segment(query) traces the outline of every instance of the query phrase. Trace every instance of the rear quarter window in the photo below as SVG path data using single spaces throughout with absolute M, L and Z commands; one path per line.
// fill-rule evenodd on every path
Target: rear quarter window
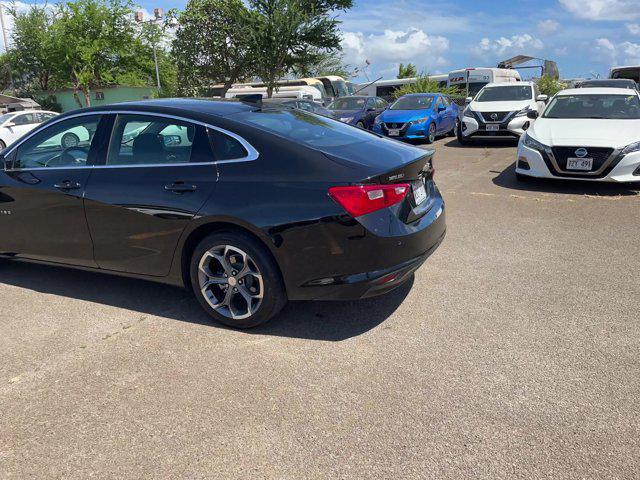
M 272 110 L 270 111 L 239 112 L 236 117 L 245 123 L 265 131 L 276 134 L 289 140 L 319 149 L 346 146 L 361 142 L 371 141 L 377 137 L 363 130 L 331 119 L 297 110 L 282 111 Z

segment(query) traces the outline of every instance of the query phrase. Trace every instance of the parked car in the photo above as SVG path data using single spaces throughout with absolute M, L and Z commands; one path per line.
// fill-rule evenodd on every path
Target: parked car
M 474 98 L 467 98 L 468 106 L 464 109 L 462 120 L 457 133 L 458 141 L 462 144 L 466 144 L 470 138 L 480 136 L 513 136 L 518 138 L 530 127 L 534 120 L 526 116 L 531 110 L 540 113 L 544 110 L 548 97 L 539 93 L 538 86 L 533 82 L 518 82 L 514 84 L 491 83 L 482 88 Z
M 270 99 L 264 99 L 263 103 L 269 104 L 269 103 L 281 105 L 299 109 L 306 111 L 333 118 L 332 112 L 319 103 L 311 100 L 299 99 L 294 100 L 290 99 L 272 98 Z
M 523 181 L 529 177 L 618 182 L 640 182 L 640 94 L 635 90 L 616 88 L 580 88 L 564 90 L 553 97 L 542 115 L 520 140 L 517 154 L 516 177 Z M 534 118 L 538 112 L 532 111 L 528 115 Z
M 630 79 L 594 79 L 592 80 L 586 80 L 581 82 L 576 86 L 579 88 L 626 88 L 631 89 L 638 90 L 638 84 L 634 80 Z
M 54 117 L 58 113 L 41 110 L 27 110 L 8 113 L 0 116 L 0 150 L 5 148 L 16 140 L 36 127 L 40 124 Z
M 371 129 L 375 119 L 382 111 L 388 107 L 388 103 L 383 99 L 378 97 L 356 96 L 349 96 L 336 99 L 327 107 L 331 112 L 333 117 L 345 123 L 364 129 Z
M 442 94 L 420 93 L 418 94 L 408 94 L 399 98 L 386 110 L 375 119 L 373 131 L 386 136 L 405 139 L 423 139 L 430 143 L 434 142 L 437 135 L 455 134 L 459 121 L 459 107 L 447 96 Z
M 0 232 L 0 255 L 11 259 L 32 260 L 135 277 L 189 287 L 210 316 L 233 327 L 250 327 L 263 323 L 278 313 L 287 300 L 355 299 L 383 294 L 403 284 L 437 247 L 445 235 L 445 204 L 433 180 L 432 151 L 401 144 L 324 117 L 288 108 L 263 108 L 257 104 L 189 99 L 164 99 L 89 108 L 61 115 L 25 136 L 2 153 L 0 176 Z M 90 144 L 66 148 L 50 140 L 80 127 L 93 132 Z

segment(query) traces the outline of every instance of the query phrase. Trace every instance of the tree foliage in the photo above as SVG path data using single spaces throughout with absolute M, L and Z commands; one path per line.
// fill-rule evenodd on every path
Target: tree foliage
M 429 79 L 428 76 L 420 76 L 415 83 L 412 83 L 403 85 L 393 93 L 394 97 L 397 98 L 404 95 L 414 93 L 441 93 L 455 97 L 459 97 L 463 96 L 463 92 L 455 87 L 440 87 L 438 81 Z
M 253 61 L 252 68 L 256 75 L 266 84 L 269 97 L 272 93 L 278 80 L 297 67 L 317 64 L 327 53 L 331 54 L 340 50 L 339 20 L 331 15 L 332 10 L 351 8 L 352 0 L 248 0 L 250 8 L 249 13 L 250 38 Z
M 292 72 L 295 76 L 302 77 L 316 77 L 334 75 L 347 79 L 353 76 L 353 68 L 349 65 L 344 63 L 342 53 L 338 51 L 332 51 L 330 52 L 324 52 L 320 53 L 316 61 L 310 64 L 300 64 L 293 67 Z
M 416 77 L 418 76 L 416 66 L 410 62 L 406 66 L 400 62 L 397 78 L 400 79 Z
M 241 0 L 189 0 L 185 10 L 181 12 L 175 10 L 169 13 L 178 20 L 178 25 L 172 47 L 178 70 L 179 93 L 185 95 L 201 95 L 216 83 L 224 84 L 225 93 L 232 84 L 249 75 L 251 64 L 248 24 L 249 11 Z
M 12 46 L 8 55 L 16 85 L 21 94 L 30 95 L 59 88 L 72 88 L 78 107 L 90 106 L 90 93 L 93 88 L 122 84 L 135 86 L 155 84 L 155 77 L 152 44 L 159 41 L 159 33 L 154 25 L 139 25 L 134 22 L 132 4 L 127 0 L 77 0 L 53 6 L 32 6 L 27 11 L 9 10 L 15 25 L 12 34 Z M 163 49 L 158 49 L 159 70 L 168 87 L 175 78 L 175 68 Z
M 567 88 L 567 84 L 562 82 L 557 79 L 547 76 L 543 76 L 536 81 L 541 93 L 547 95 L 551 97 L 557 93 L 561 90 Z

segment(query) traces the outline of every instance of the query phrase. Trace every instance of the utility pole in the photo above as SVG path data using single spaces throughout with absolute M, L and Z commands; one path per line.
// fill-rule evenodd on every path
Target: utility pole
M 163 8 L 154 8 L 154 18 L 150 20 L 144 21 L 144 15 L 142 11 L 136 11 L 135 18 L 136 22 L 141 23 L 148 23 L 152 25 L 155 25 L 162 21 L 163 17 Z M 155 39 L 152 39 L 152 44 L 154 63 L 155 68 L 156 82 L 158 91 L 160 91 L 161 87 L 159 72 Z

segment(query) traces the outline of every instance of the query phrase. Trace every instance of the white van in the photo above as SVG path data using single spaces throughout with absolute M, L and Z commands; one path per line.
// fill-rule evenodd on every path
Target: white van
M 448 76 L 448 86 L 460 88 L 468 96 L 474 97 L 485 85 L 491 83 L 506 83 L 519 82 L 522 80 L 518 71 L 514 69 L 496 68 L 467 68 L 458 70 L 451 71 Z
M 323 99 L 320 91 L 313 87 L 307 86 L 285 86 L 273 91 L 272 97 L 275 98 L 298 99 L 306 99 L 322 103 Z M 233 87 L 226 92 L 225 98 L 241 98 L 245 96 L 252 95 L 261 94 L 263 98 L 267 98 L 267 88 L 265 87 L 237 86 L 239 87 Z

